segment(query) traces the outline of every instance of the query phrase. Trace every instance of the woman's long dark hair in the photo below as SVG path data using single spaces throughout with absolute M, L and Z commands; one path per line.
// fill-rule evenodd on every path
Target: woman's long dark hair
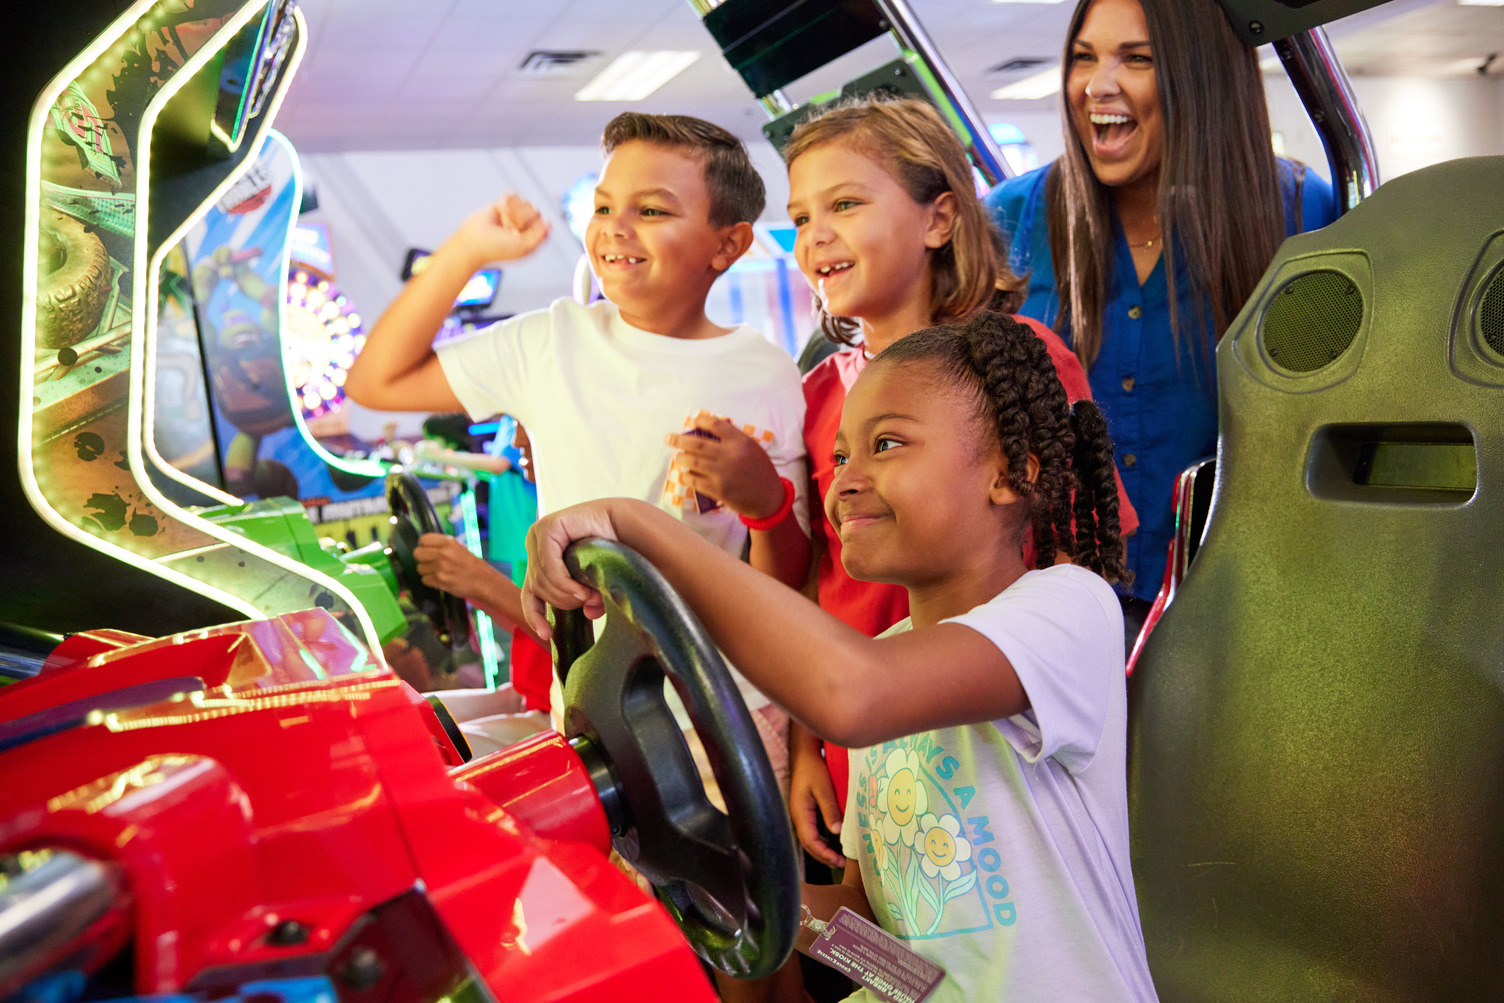
M 1059 551 L 1110 581 L 1132 582 L 1125 568 L 1113 450 L 1102 413 L 1089 399 L 1070 404 L 1044 342 L 1030 328 L 1001 313 L 982 310 L 965 323 L 930 327 L 899 340 L 875 357 L 872 366 L 931 362 L 959 386 L 975 391 L 980 422 L 995 433 L 1008 465 L 1010 485 L 1025 504 L 1034 536 L 1036 568 L 1053 566 Z M 1038 475 L 1032 482 L 1027 478 L 1028 455 L 1038 457 Z
M 1255 51 L 1240 42 L 1214 0 L 1139 0 L 1145 16 L 1156 74 L 1165 139 L 1159 177 L 1158 208 L 1174 340 L 1212 346 L 1246 302 L 1285 236 L 1284 217 L 1264 90 Z M 1068 329 L 1075 352 L 1088 370 L 1099 354 L 1113 252 L 1111 190 L 1097 180 L 1067 107 L 1065 114 L 1065 152 L 1049 173 L 1046 190 L 1051 248 L 1062 307 L 1055 327 L 1063 333 Z M 1209 305 L 1209 316 L 1198 308 L 1193 318 L 1181 317 L 1177 305 L 1177 267 L 1182 267 L 1195 299 Z M 1092 0 L 1080 0 L 1069 26 L 1062 72 L 1067 88 L 1072 50 Z M 1193 341 L 1182 336 L 1191 331 L 1200 336 Z

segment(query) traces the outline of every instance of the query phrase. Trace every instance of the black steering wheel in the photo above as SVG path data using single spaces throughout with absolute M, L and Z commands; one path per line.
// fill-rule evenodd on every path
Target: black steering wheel
M 556 658 L 564 692 L 564 734 L 584 761 L 605 808 L 617 852 L 649 880 L 695 950 L 716 969 L 744 979 L 771 975 L 789 955 L 798 926 L 800 883 L 791 828 L 782 797 L 751 718 L 716 649 L 693 614 L 652 565 L 623 544 L 591 538 L 574 543 L 564 555 L 572 576 L 602 593 L 606 611 L 604 630 L 598 639 L 581 611 L 553 610 Z M 728 810 L 724 814 L 707 799 L 697 767 L 663 695 L 665 675 L 675 685 L 703 745 Z
M 416 477 L 399 467 L 387 472 L 386 499 L 390 512 L 391 533 L 386 551 L 399 587 L 408 592 L 412 602 L 429 620 L 442 644 L 453 650 L 468 645 L 470 638 L 470 626 L 464 599 L 424 584 L 421 579 L 413 551 L 423 533 L 442 533 L 443 529 L 431 503 Z

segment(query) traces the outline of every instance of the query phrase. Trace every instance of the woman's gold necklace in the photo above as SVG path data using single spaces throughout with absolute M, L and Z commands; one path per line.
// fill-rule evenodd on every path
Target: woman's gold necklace
M 1161 234 L 1156 234 L 1156 236 L 1140 243 L 1129 242 L 1128 246 L 1135 249 L 1140 248 L 1148 248 L 1153 247 L 1156 241 L 1160 239 Z

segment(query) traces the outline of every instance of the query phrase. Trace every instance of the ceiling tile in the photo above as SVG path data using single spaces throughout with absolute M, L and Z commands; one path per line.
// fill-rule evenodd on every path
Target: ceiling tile
M 629 107 L 700 114 L 754 140 L 766 117 L 738 76 L 726 66 L 687 0 L 300 0 L 310 27 L 310 50 L 288 94 L 281 122 L 295 143 L 317 142 L 321 149 L 420 149 L 425 141 L 443 145 L 594 144 L 603 123 L 629 105 L 585 105 L 572 101 L 582 79 L 520 78 L 516 67 L 532 48 L 601 50 L 609 57 L 631 48 L 694 48 L 704 53 L 702 59 L 645 101 Z M 1453 75 L 1466 71 L 1467 60 L 1504 50 L 1504 9 L 1460 7 L 1451 0 L 1393 0 L 1383 6 L 1332 24 L 1328 33 L 1355 73 Z M 985 118 L 1053 113 L 1058 98 L 1029 102 L 992 102 L 986 94 L 1008 78 L 985 73 L 989 68 L 1017 55 L 1057 59 L 1073 5 L 1002 4 L 976 0 L 909 0 L 911 6 Z M 897 51 L 887 39 L 879 39 L 788 86 L 795 101 L 832 89 L 893 57 Z

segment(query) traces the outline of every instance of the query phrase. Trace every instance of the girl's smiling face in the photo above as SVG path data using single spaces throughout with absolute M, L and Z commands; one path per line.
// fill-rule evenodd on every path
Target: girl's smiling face
M 1157 185 L 1165 138 L 1155 69 L 1146 21 L 1139 0 L 1095 0 L 1088 10 L 1076 38 L 1072 41 L 1066 95 L 1072 124 L 1098 180 L 1112 188 L 1143 182 Z
M 895 583 L 911 588 L 939 584 L 979 561 L 995 563 L 997 551 L 1011 538 L 1015 547 L 1023 512 L 1007 479 L 1007 464 L 995 437 L 978 420 L 975 398 L 952 382 L 932 363 L 885 364 L 879 361 L 864 372 L 845 400 L 835 446 L 836 472 L 823 505 L 841 540 L 843 565 L 854 579 Z
M 803 153 L 789 166 L 790 196 L 788 210 L 797 230 L 795 256 L 803 275 L 818 293 L 822 288 L 827 311 L 835 316 L 860 318 L 872 325 L 903 327 L 902 335 L 930 324 L 931 273 L 930 252 L 948 242 L 953 221 L 953 195 L 947 192 L 928 205 L 917 203 L 881 163 L 840 141 L 831 141 Z

